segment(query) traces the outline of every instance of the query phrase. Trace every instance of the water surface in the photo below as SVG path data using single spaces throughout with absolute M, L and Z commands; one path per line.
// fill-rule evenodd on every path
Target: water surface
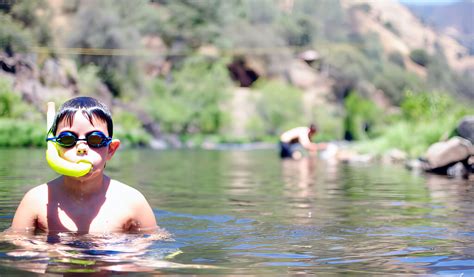
M 160 226 L 172 234 L 173 239 L 152 239 L 139 235 L 110 234 L 81 236 L 70 234 L 63 237 L 60 243 L 50 244 L 46 235 L 18 238 L 16 244 L 6 240 L 0 242 L 0 272 L 122 272 L 221 274 L 251 274 L 342 273 L 383 275 L 389 273 L 421 275 L 474 275 L 474 185 L 472 181 L 452 179 L 410 172 L 397 165 L 371 164 L 336 164 L 314 159 L 295 161 L 281 161 L 274 150 L 234 151 L 176 150 L 172 151 L 121 150 L 107 166 L 107 171 L 110 176 L 136 188 L 144 194 L 153 208 Z M 44 160 L 44 151 L 28 149 L 14 150 L 0 150 L 0 231 L 8 228 L 19 200 L 29 188 L 55 177 Z

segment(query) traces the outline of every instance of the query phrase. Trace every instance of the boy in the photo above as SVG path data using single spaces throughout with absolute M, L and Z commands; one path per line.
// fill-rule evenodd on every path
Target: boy
M 292 158 L 296 160 L 302 158 L 302 153 L 297 150 L 297 146 L 301 145 L 305 149 L 312 152 L 315 152 L 320 149 L 324 150 L 326 148 L 326 144 L 322 143 L 318 144 L 311 142 L 311 138 L 316 134 L 317 128 L 315 124 L 310 124 L 310 127 L 297 127 L 289 130 L 280 135 L 280 158 Z
M 56 116 L 51 130 L 58 144 L 61 157 L 72 162 L 86 161 L 92 164 L 92 168 L 89 173 L 81 177 L 61 176 L 47 183 L 36 187 L 27 192 L 18 207 L 12 222 L 11 230 L 17 230 L 44 231 L 49 233 L 66 232 L 72 231 L 83 234 L 90 233 L 120 231 L 128 232 L 153 231 L 158 228 L 152 209 L 142 194 L 137 190 L 104 175 L 104 169 L 107 161 L 111 159 L 120 145 L 120 140 L 112 139 L 113 131 L 113 124 L 110 112 L 106 106 L 94 98 L 88 97 L 77 97 L 64 103 Z

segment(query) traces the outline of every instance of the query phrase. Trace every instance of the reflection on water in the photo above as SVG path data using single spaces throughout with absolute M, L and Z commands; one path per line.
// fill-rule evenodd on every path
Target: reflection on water
M 2 245 L 2 265 L 37 273 L 94 272 L 114 271 L 121 272 L 141 272 L 152 271 L 157 267 L 176 267 L 177 263 L 167 262 L 166 259 L 180 253 L 178 249 L 166 247 L 163 243 L 173 241 L 163 232 L 157 232 L 153 234 L 92 234 L 80 235 L 72 233 L 61 233 L 52 236 L 44 234 L 38 235 L 29 235 L 7 230 L 1 235 Z M 163 244 L 159 248 L 152 245 L 159 242 Z M 147 254 L 153 248 L 153 257 Z
M 280 161 L 274 151 L 150 151 L 135 150 L 120 152 L 107 168 L 110 175 L 142 191 L 154 209 L 159 225 L 172 234 L 172 239 L 142 237 L 138 235 L 110 234 L 80 236 L 66 233 L 57 244 L 48 243 L 47 235 L 3 237 L 0 243 L 0 271 L 5 272 L 25 271 L 50 272 L 92 271 L 97 272 L 153 272 L 213 274 L 361 273 L 382 275 L 388 273 L 429 275 L 433 274 L 474 275 L 474 220 L 472 211 L 474 196 L 474 185 L 472 181 L 450 179 L 437 176 L 416 175 L 399 166 L 378 164 L 364 165 L 335 164 L 315 159 L 303 159 L 299 161 Z M 0 230 L 8 228 L 16 206 L 26 190 L 53 177 L 43 160 L 43 150 L 0 150 Z M 27 166 L 28 172 L 18 169 Z

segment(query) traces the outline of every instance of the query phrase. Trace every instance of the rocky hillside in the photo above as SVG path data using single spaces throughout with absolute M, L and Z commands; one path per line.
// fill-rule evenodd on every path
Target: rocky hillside
M 371 0 L 345 0 L 341 2 L 348 9 L 353 10 L 353 23 L 360 32 L 374 32 L 378 34 L 386 52 L 400 52 L 407 58 L 411 50 L 416 49 L 424 49 L 431 54 L 436 54 L 436 49 L 438 45 L 442 48 L 450 66 L 454 69 L 461 72 L 466 71 L 474 71 L 474 56 L 470 55 L 469 49 L 461 44 L 453 38 L 445 33 L 441 33 L 426 24 L 412 13 L 409 8 L 394 0 L 375 1 Z M 425 74 L 422 69 L 408 59 L 405 59 L 410 69 L 420 74 Z M 443 18 L 441 14 L 436 15 L 432 14 L 438 18 Z M 366 9 L 359 8 L 365 5 Z M 472 22 L 472 12 L 470 21 Z
M 41 5 L 30 14 L 28 5 L 0 7 L 7 15 L 0 18 L 1 22 L 25 29 L 22 34 L 0 26 L 0 35 L 6 33 L 16 39 L 6 44 L 0 58 L 3 77 L 9 79 L 25 100 L 40 110 L 48 100 L 60 101 L 79 94 L 95 95 L 121 112 L 121 118 L 136 127 L 135 120 L 141 122 L 141 127 L 155 138 L 161 138 L 162 131 L 176 134 L 220 132 L 238 139 L 256 139 L 276 134 L 288 126 L 315 120 L 324 122 L 323 131 L 332 134 L 331 138 L 339 138 L 344 128 L 341 117 L 347 116 L 344 100 L 354 91 L 385 112 L 396 111 L 406 90 L 423 91 L 442 91 L 472 101 L 474 94 L 472 79 L 474 60 L 468 49 L 451 36 L 441 33 L 425 24 L 406 7 L 394 0 L 287 1 L 277 0 L 276 5 L 263 1 L 222 1 L 210 6 L 204 1 L 138 1 L 133 4 L 127 1 L 85 1 L 43 0 L 50 6 Z M 21 41 L 23 49 L 12 51 L 12 45 Z M 31 34 L 36 34 L 36 42 L 30 39 Z M 223 97 L 220 91 L 231 91 Z M 33 13 L 36 20 L 29 19 Z
M 433 27 L 438 31 L 454 38 L 470 50 L 470 55 L 474 54 L 474 1 L 465 0 L 449 4 L 441 5 L 407 5 L 408 8 L 419 18 L 426 24 Z

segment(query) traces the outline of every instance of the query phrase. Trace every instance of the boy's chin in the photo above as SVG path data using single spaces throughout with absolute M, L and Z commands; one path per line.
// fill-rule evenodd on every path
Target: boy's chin
M 82 176 L 76 177 L 69 177 L 77 180 L 84 181 L 85 181 L 92 178 L 96 177 L 103 174 L 103 169 L 98 169 L 94 166 L 93 166 L 90 171 L 86 174 Z

